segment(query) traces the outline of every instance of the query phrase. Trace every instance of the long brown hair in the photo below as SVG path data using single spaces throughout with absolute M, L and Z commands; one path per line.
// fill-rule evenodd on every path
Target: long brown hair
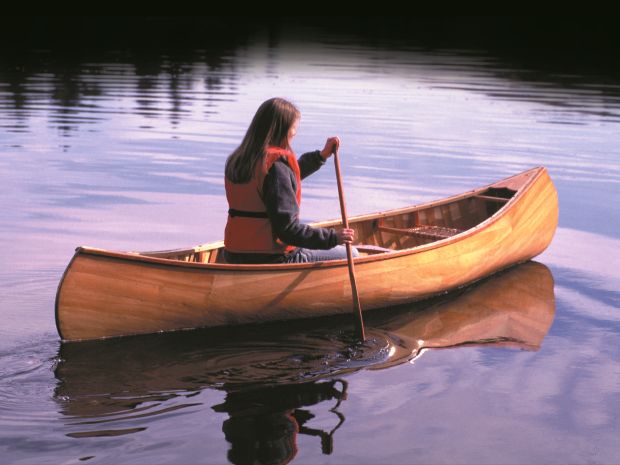
M 271 98 L 260 105 L 240 145 L 228 158 L 226 162 L 225 174 L 227 179 L 236 184 L 249 182 L 255 172 L 257 163 L 264 161 L 265 151 L 268 146 L 274 146 L 290 150 L 288 139 L 288 133 L 293 124 L 300 116 L 299 110 L 290 102 L 282 98 Z

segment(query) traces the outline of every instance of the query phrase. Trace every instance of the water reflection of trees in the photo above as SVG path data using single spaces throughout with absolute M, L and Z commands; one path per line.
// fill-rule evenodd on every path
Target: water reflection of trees
M 241 72 L 237 55 L 239 49 L 248 46 L 259 30 L 267 36 L 267 75 L 274 76 L 278 49 L 283 39 L 280 34 L 282 27 L 303 31 L 313 30 L 313 40 L 333 42 L 341 46 L 361 44 L 370 49 L 401 50 L 403 54 L 419 53 L 420 45 L 430 52 L 457 46 L 486 54 L 492 58 L 490 66 L 505 71 L 488 71 L 501 80 L 527 82 L 540 91 L 547 83 L 556 88 L 593 90 L 591 85 L 602 84 L 596 103 L 613 110 L 601 116 L 617 117 L 618 87 L 606 85 L 617 80 L 618 68 L 613 40 L 600 19 L 585 22 L 568 18 L 553 21 L 507 18 L 382 18 L 361 18 L 339 19 L 338 28 L 314 18 L 286 18 L 284 26 L 278 20 L 226 17 L 37 17 L 12 21 L 4 20 L 2 36 L 7 38 L 0 47 L 0 94 L 0 106 L 4 111 L 3 126 L 11 131 L 25 131 L 37 105 L 49 105 L 50 112 L 48 124 L 68 136 L 81 125 L 97 121 L 102 100 L 117 98 L 119 92 L 133 99 L 135 113 L 148 118 L 166 117 L 174 127 L 186 117 L 195 99 L 192 89 L 197 80 L 204 80 L 204 117 L 212 114 L 223 94 L 237 92 L 237 77 Z M 554 106 L 566 105 L 567 96 L 550 94 L 536 100 Z M 527 96 L 512 95 L 507 98 L 532 98 Z
M 3 127 L 10 131 L 29 130 L 29 119 L 43 109 L 48 111 L 47 124 L 68 137 L 82 125 L 98 121 L 105 100 L 117 99 L 121 93 L 135 102 L 134 113 L 147 117 L 167 117 L 173 125 L 178 125 L 193 101 L 192 88 L 197 80 L 204 80 L 204 104 L 208 107 L 216 106 L 220 93 L 235 93 L 239 62 L 231 58 L 247 41 L 250 30 L 242 32 L 236 29 L 227 32 L 222 30 L 207 32 L 186 48 L 177 46 L 157 48 L 153 44 L 132 48 L 131 44 L 114 49 L 113 44 L 102 43 L 90 50 L 80 43 L 72 44 L 56 41 L 49 44 L 30 43 L 32 48 L 26 47 L 28 40 L 20 47 L 7 49 L 0 46 L 0 91 L 0 106 L 3 110 Z

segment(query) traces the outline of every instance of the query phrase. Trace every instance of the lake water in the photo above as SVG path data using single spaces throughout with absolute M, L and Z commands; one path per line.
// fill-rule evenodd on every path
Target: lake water
M 303 41 L 284 29 L 280 35 L 253 33 L 225 48 L 188 50 L 182 54 L 110 51 L 59 56 L 42 49 L 0 61 L 0 312 L 3 320 L 0 343 L 0 452 L 3 464 L 120 463 L 351 463 L 574 464 L 620 462 L 620 395 L 620 81 L 599 72 L 528 65 L 505 56 L 477 49 L 415 47 L 393 38 L 366 45 L 358 38 L 308 30 Z M 351 339 L 352 322 L 342 318 L 249 329 L 148 336 L 92 343 L 61 345 L 54 324 L 54 300 L 57 284 L 77 245 L 123 250 L 156 250 L 187 246 L 222 239 L 227 210 L 222 177 L 225 158 L 239 142 L 257 106 L 272 95 L 292 99 L 303 116 L 293 148 L 299 153 L 322 147 L 326 137 L 338 134 L 348 209 L 351 215 L 404 206 L 455 194 L 537 166 L 546 165 L 559 193 L 560 223 L 552 245 L 534 261 L 503 273 L 455 295 L 368 316 L 369 341 L 361 346 Z M 303 220 L 310 221 L 339 217 L 334 171 L 330 164 L 304 182 Z

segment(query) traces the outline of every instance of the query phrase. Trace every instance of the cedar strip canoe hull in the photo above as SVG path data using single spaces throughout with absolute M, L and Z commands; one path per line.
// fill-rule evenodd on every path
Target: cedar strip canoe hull
M 221 242 L 192 248 L 192 261 L 183 261 L 180 250 L 172 260 L 174 252 L 150 253 L 121 253 L 83 247 L 78 248 L 60 283 L 56 300 L 56 321 L 62 340 L 84 340 L 201 327 L 248 324 L 279 320 L 316 317 L 351 312 L 351 294 L 346 260 L 305 264 L 271 265 L 231 265 L 211 259 L 222 246 Z M 556 191 L 546 169 L 539 167 L 485 187 L 440 201 L 402 209 L 351 218 L 350 224 L 365 241 L 380 240 L 393 251 L 356 258 L 356 273 L 362 308 L 368 310 L 416 301 L 463 286 L 512 265 L 528 260 L 541 253 L 551 243 L 558 221 L 558 201 Z M 514 191 L 514 195 L 503 201 L 495 212 L 475 225 L 449 237 L 410 247 L 403 247 L 401 238 L 412 237 L 409 224 L 402 226 L 397 223 L 414 216 L 430 222 L 444 214 L 443 225 L 468 224 L 467 215 L 479 215 L 479 211 L 467 206 L 485 202 L 486 208 L 495 201 L 486 195 L 489 189 Z M 317 223 L 322 226 L 339 226 L 339 221 Z M 385 222 L 395 227 L 380 228 Z

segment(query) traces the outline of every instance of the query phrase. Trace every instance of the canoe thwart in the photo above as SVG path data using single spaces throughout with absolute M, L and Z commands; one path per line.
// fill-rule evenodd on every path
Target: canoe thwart
M 504 203 L 508 202 L 509 199 L 500 197 L 497 197 L 485 195 L 477 195 L 474 197 L 483 200 L 491 201 L 493 202 Z
M 409 228 L 399 228 L 388 226 L 384 226 L 381 222 L 377 226 L 379 231 L 389 232 L 399 234 L 419 236 L 426 239 L 439 240 L 451 237 L 464 231 L 459 229 L 440 226 L 426 225 L 420 225 Z

